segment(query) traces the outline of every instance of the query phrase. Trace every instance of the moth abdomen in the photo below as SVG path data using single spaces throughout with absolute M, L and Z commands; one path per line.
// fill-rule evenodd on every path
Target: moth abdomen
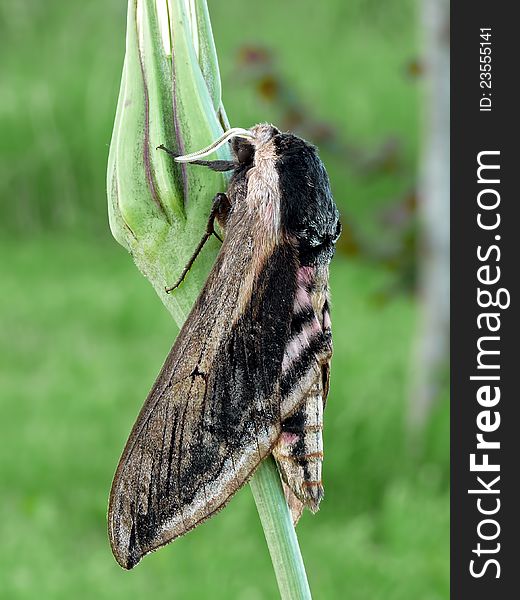
M 320 382 L 317 378 L 309 390 L 302 405 L 295 414 L 282 423 L 282 432 L 272 453 L 277 462 L 283 480 L 299 501 L 313 512 L 317 511 L 324 494 L 322 479 L 323 445 L 322 439 L 323 417 L 323 400 Z

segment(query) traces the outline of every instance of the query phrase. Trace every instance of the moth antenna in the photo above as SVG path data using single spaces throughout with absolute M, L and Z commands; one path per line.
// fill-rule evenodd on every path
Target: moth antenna
M 179 162 L 186 163 L 194 161 L 204 157 L 215 151 L 228 141 L 236 137 L 249 138 L 254 138 L 254 134 L 249 130 L 241 128 L 231 128 L 225 132 L 216 140 L 206 147 L 198 151 L 181 156 L 174 157 L 175 162 Z

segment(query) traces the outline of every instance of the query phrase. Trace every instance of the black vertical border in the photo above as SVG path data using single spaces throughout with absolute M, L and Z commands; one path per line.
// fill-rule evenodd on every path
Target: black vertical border
M 520 472 L 520 398 L 518 381 L 520 377 L 520 329 L 518 315 L 520 264 L 520 201 L 517 184 L 520 174 L 520 146 L 518 142 L 520 95 L 515 91 L 518 87 L 520 29 L 514 15 L 516 3 L 452 0 L 451 9 L 451 336 L 451 599 L 456 600 L 499 600 L 520 597 Z M 470 576 L 469 561 L 477 556 L 471 552 L 478 544 L 477 525 L 484 516 L 478 514 L 476 504 L 477 496 L 468 495 L 468 490 L 476 487 L 476 474 L 469 471 L 469 455 L 475 451 L 477 430 L 476 417 L 480 408 L 476 400 L 477 384 L 468 378 L 476 372 L 478 330 L 477 325 L 477 270 L 479 265 L 476 252 L 478 245 L 490 245 L 496 233 L 501 236 L 500 285 L 511 292 L 511 307 L 501 312 L 500 348 L 501 401 L 499 405 L 501 421 L 498 437 L 502 448 L 489 456 L 500 461 L 501 510 L 496 516 L 502 531 L 496 541 L 502 545 L 499 553 L 488 557 L 499 559 L 501 569 L 500 579 L 495 578 L 496 570 L 491 568 L 479 579 Z M 482 186 L 477 185 L 477 154 L 484 150 L 500 150 L 500 203 L 501 224 L 499 230 L 491 233 L 480 230 L 477 225 L 477 195 Z M 492 112 L 479 112 L 479 101 L 483 91 L 480 87 L 479 37 L 481 27 L 492 27 Z

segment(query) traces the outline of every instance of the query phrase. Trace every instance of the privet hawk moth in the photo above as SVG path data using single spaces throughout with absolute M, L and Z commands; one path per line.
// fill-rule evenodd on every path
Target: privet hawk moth
M 304 507 L 317 512 L 324 490 L 321 482 L 323 409 L 328 391 L 332 343 L 329 310 L 328 269 L 340 231 L 339 216 L 330 189 L 327 173 L 313 146 L 296 136 L 262 123 L 248 130 L 232 128 L 206 150 L 181 157 L 169 151 L 180 162 L 189 162 L 220 171 L 232 170 L 228 191 L 215 197 L 206 233 L 179 282 L 212 232 L 215 218 L 224 233 L 222 246 L 210 274 L 169 355 L 135 423 L 119 463 L 112 486 L 108 514 L 110 543 L 118 563 L 130 570 L 146 554 L 189 531 L 224 507 L 238 489 L 246 483 L 263 459 L 272 453 L 276 460 L 295 521 Z M 227 141 L 231 141 L 233 160 L 199 160 Z

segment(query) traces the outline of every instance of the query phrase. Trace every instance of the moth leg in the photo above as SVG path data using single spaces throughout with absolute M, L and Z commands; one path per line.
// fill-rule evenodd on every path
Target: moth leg
M 222 193 L 217 193 L 213 200 L 213 206 L 215 210 L 214 216 L 216 219 L 220 227 L 225 230 L 227 223 L 228 218 L 231 208 L 231 203 L 229 199 L 226 194 Z M 221 239 L 214 230 L 214 234 L 222 243 L 222 239 Z
M 214 198 L 213 201 L 205 232 L 191 257 L 183 269 L 179 278 L 173 286 L 165 288 L 166 293 L 169 293 L 177 288 L 182 282 L 191 268 L 204 246 L 208 239 L 213 235 L 222 242 L 222 240 L 215 230 L 214 226 L 215 218 L 220 223 L 222 218 L 223 222 L 225 223 L 231 205 L 225 193 L 217 193 Z

